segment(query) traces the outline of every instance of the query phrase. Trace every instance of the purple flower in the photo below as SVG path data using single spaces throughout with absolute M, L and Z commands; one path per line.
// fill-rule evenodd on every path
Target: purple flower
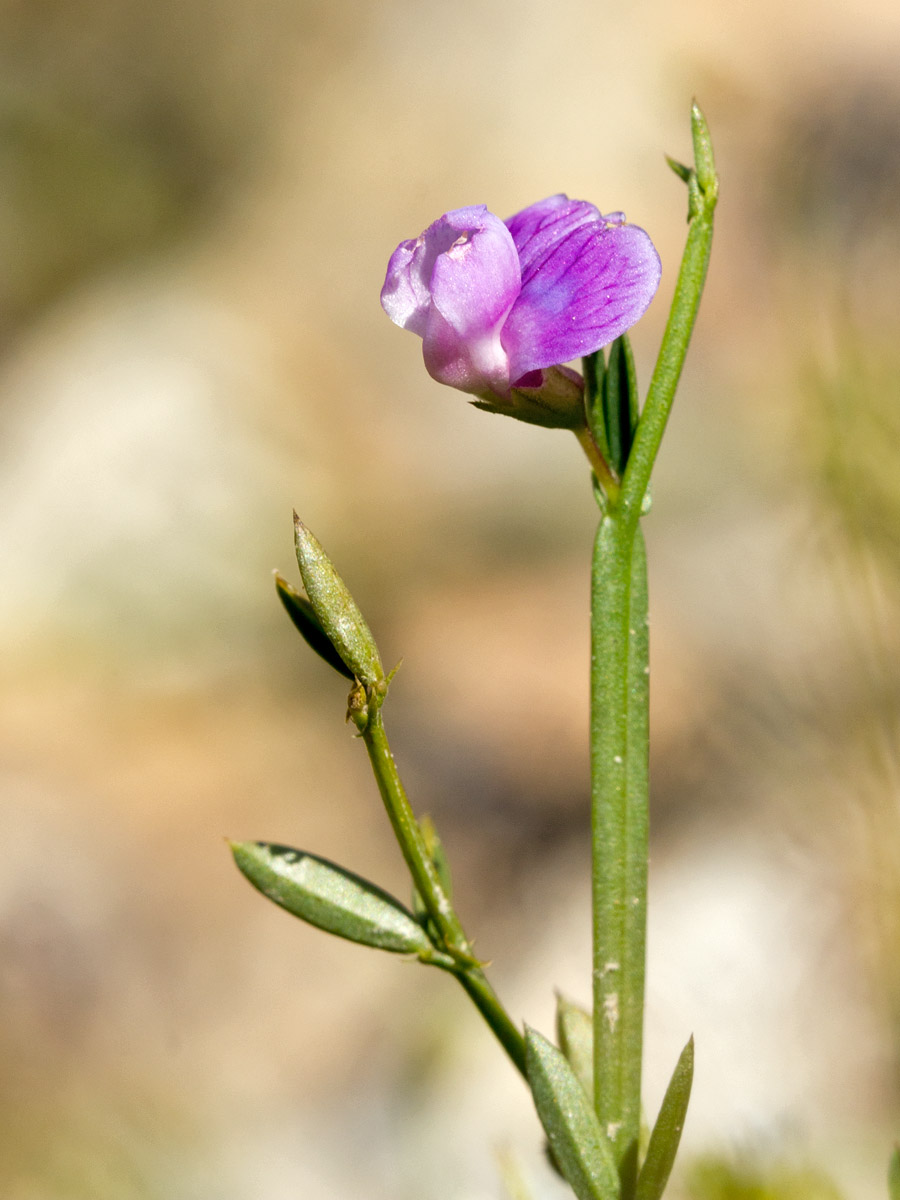
M 661 269 L 658 255 L 646 231 L 625 223 L 624 213 L 601 214 L 592 204 L 557 195 L 530 206 L 504 222 L 481 206 L 462 208 L 443 215 L 417 239 L 402 242 L 391 257 L 381 295 L 382 307 L 396 324 L 422 337 L 425 367 L 434 379 L 472 394 L 493 408 L 509 402 L 513 388 L 539 389 L 564 375 L 547 370 L 607 345 L 633 325 L 647 309 L 658 287 Z

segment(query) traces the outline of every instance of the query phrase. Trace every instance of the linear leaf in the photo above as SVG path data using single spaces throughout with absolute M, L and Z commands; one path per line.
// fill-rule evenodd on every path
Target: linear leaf
M 580 1200 L 615 1200 L 619 1193 L 619 1179 L 608 1142 L 582 1085 L 564 1055 L 538 1032 L 526 1027 L 526 1071 L 538 1114 L 558 1166 Z

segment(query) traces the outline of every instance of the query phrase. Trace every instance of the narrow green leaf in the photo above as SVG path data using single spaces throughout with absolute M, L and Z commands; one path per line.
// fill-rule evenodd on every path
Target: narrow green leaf
M 286 911 L 325 931 L 361 944 L 393 952 L 417 955 L 422 961 L 449 968 L 454 963 L 434 947 L 423 928 L 400 902 L 379 887 L 325 859 L 290 847 L 262 842 L 230 843 L 237 866 L 252 885 Z
M 582 1086 L 591 1104 L 593 1103 L 593 1026 L 591 1013 L 568 1000 L 562 994 L 557 994 L 556 1030 L 559 1046 Z
M 639 403 L 634 358 L 627 335 L 623 335 L 610 346 L 607 367 L 603 382 L 602 397 L 603 413 L 611 464 L 620 477 L 625 470 L 639 416 Z
M 581 1083 L 563 1054 L 539 1033 L 526 1026 L 526 1071 L 538 1114 L 558 1166 L 580 1200 L 616 1200 L 619 1193 L 619 1180 L 608 1141 Z
M 691 1091 L 694 1062 L 694 1044 L 692 1036 L 681 1054 L 664 1097 L 657 1120 L 650 1137 L 646 1156 L 637 1181 L 636 1200 L 660 1200 L 669 1178 L 680 1140 Z
M 329 640 L 354 677 L 367 686 L 384 682 L 384 671 L 376 643 L 359 609 L 321 544 L 295 513 L 294 517 L 296 553 L 304 587 L 316 617 Z
M 603 458 L 609 463 L 610 455 L 603 412 L 603 387 L 606 368 L 604 351 L 601 349 L 581 359 L 585 385 L 585 412 L 589 430 Z
M 900 1200 L 900 1146 L 896 1144 L 889 1161 L 888 1178 L 888 1182 L 889 1200 Z
M 309 601 L 297 591 L 276 572 L 275 582 L 278 595 L 291 620 L 312 650 L 334 669 L 350 680 L 354 678 L 353 674 L 340 657 L 325 633 Z

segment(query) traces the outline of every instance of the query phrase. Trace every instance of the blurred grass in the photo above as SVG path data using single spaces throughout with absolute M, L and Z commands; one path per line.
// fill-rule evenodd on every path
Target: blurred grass
M 767 1162 L 763 1156 L 746 1155 L 728 1158 L 709 1155 L 698 1159 L 691 1165 L 686 1180 L 686 1192 L 695 1200 L 840 1200 L 841 1194 L 830 1180 L 816 1168 L 788 1163 Z

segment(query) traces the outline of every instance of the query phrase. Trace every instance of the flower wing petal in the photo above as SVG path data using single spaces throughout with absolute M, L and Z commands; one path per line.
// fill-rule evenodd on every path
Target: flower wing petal
M 439 381 L 475 394 L 490 392 L 505 394 L 509 387 L 509 362 L 500 340 L 501 328 L 520 291 L 521 275 L 515 245 L 505 224 L 483 207 L 449 213 L 439 221 L 441 250 L 434 258 L 430 279 L 431 311 L 422 341 L 427 370 Z
M 533 237 L 527 265 L 522 268 L 522 290 L 503 328 L 502 343 L 510 358 L 510 376 L 513 382 L 529 371 L 563 363 L 606 346 L 633 325 L 647 309 L 657 289 L 661 272 L 659 257 L 647 233 L 637 226 L 594 220 L 573 225 L 558 238 L 540 231 Z
M 515 245 L 507 227 L 483 205 L 454 210 L 441 216 L 418 239 L 402 242 L 391 257 L 381 295 L 382 306 L 393 322 L 423 337 L 423 353 L 427 370 L 436 380 L 474 394 L 508 395 L 510 381 L 508 358 L 500 340 L 501 328 L 521 288 L 521 273 Z

